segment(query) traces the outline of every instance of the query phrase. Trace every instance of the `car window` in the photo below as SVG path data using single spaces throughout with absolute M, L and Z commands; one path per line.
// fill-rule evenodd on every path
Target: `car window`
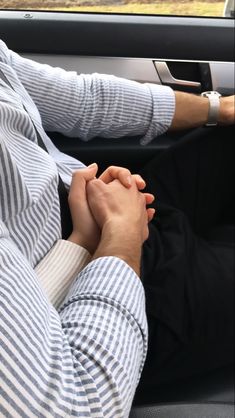
M 80 12 L 125 13 L 130 14 L 145 14 L 160 15 L 189 16 L 232 17 L 234 16 L 234 0 L 201 0 L 199 1 L 185 0 L 104 0 L 21 0 L 0 0 L 0 9 L 25 10 L 44 10 L 57 11 Z

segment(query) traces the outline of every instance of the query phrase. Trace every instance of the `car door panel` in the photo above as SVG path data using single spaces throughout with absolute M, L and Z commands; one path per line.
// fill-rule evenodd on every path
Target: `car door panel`
M 22 53 L 21 55 L 27 58 L 51 65 L 55 67 L 57 66 L 65 69 L 69 71 L 76 71 L 78 74 L 95 72 L 104 74 L 111 74 L 119 77 L 123 77 L 134 81 L 168 85 L 177 90 L 192 92 L 196 94 L 206 90 L 214 89 L 225 95 L 233 94 L 234 90 L 234 63 L 229 62 L 181 60 L 174 60 L 154 58 L 153 59 L 116 57 L 101 57 L 47 54 L 40 54 Z M 164 72 L 165 68 L 168 72 L 165 76 Z
M 232 19 L 152 16 L 69 13 L 0 11 L 0 37 L 15 51 L 29 58 L 81 73 L 102 72 L 143 82 L 170 84 L 175 88 L 196 93 L 206 90 L 215 89 L 224 94 L 232 94 L 234 90 L 234 23 Z M 49 134 L 56 145 L 63 151 L 80 159 L 86 163 L 97 161 L 101 170 L 111 164 L 123 165 L 136 172 L 151 159 L 179 140 L 184 133 L 167 133 L 153 141 L 146 147 L 141 146 L 138 138 L 105 139 L 97 138 L 86 143 L 77 138 L 67 138 L 55 132 Z M 170 412 L 162 406 L 162 411 L 155 408 L 133 410 L 133 416 L 144 418 L 151 416 L 155 417 L 159 411 L 167 417 L 181 415 L 183 410 L 178 407 Z M 179 389 L 179 396 L 175 399 L 175 385 L 173 385 L 171 397 L 169 387 L 156 398 L 157 402 L 178 401 L 185 402 L 185 390 Z M 187 402 L 194 400 L 209 400 L 204 392 L 199 394 L 201 386 L 200 381 L 187 398 Z M 216 376 L 206 385 L 211 387 L 212 381 L 216 383 L 213 401 L 224 399 L 218 397 L 222 390 L 217 384 L 221 380 L 222 371 L 217 380 Z M 221 406 L 221 410 L 228 418 L 232 418 L 234 408 Z M 172 79 L 164 79 L 162 68 L 168 69 Z M 207 416 L 214 416 L 214 409 L 208 405 Z M 189 86 L 179 80 L 185 82 L 194 83 Z M 187 382 L 186 387 L 193 387 Z

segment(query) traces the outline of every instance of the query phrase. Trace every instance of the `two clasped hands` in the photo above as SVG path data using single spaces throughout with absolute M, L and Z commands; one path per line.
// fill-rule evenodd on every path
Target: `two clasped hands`
M 73 231 L 69 240 L 83 247 L 88 250 L 94 259 L 106 256 L 115 256 L 120 258 L 126 262 L 139 276 L 140 270 L 141 247 L 143 243 L 148 237 L 148 224 L 152 219 L 156 209 L 147 206 L 152 204 L 155 197 L 151 194 L 142 192 L 146 185 L 141 176 L 137 175 L 132 175 L 128 169 L 120 167 L 112 166 L 107 169 L 97 178 L 98 165 L 95 163 L 84 169 L 76 171 L 73 175 L 69 196 L 69 203 L 73 225 Z

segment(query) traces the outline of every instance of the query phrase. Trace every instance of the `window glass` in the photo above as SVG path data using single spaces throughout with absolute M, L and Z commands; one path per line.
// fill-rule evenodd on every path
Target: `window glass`
M 223 16 L 230 17 L 234 17 L 234 0 L 202 0 L 198 1 L 194 0 L 0 0 L 0 9 L 27 10 L 49 10 L 53 11 L 88 12 L 126 13 L 143 14 L 166 15 L 195 16 L 202 16 L 219 17 Z

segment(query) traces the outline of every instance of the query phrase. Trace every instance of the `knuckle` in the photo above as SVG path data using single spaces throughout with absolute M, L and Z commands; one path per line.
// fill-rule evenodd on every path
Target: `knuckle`
M 94 180 L 93 179 L 89 181 L 88 181 L 86 185 L 87 192 L 88 191 L 89 191 L 93 189 L 94 185 Z

